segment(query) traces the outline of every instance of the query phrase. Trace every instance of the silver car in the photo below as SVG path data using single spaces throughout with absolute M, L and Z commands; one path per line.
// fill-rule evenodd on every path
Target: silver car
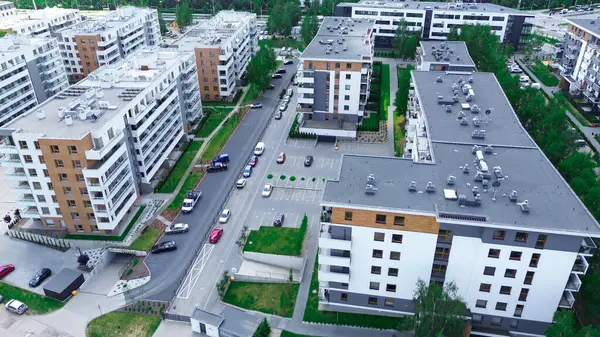
M 165 229 L 165 234 L 169 234 L 186 233 L 189 229 L 189 228 L 188 224 L 180 223 L 176 223 L 178 224 L 172 224 Z
M 11 299 L 5 306 L 7 310 L 11 311 L 20 315 L 22 315 L 28 308 L 25 304 L 17 300 L 13 299 Z

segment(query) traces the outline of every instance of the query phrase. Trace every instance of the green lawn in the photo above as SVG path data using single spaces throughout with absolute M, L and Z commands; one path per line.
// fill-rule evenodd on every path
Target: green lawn
M 540 61 L 536 61 L 530 68 L 533 73 L 544 85 L 549 86 L 558 86 L 559 82 L 558 78 L 549 70 L 547 66 Z
M 160 235 L 160 232 L 152 227 L 148 227 L 145 232 L 132 243 L 127 249 L 142 251 L 148 251 L 154 244 L 157 240 Z
M 382 120 L 387 120 L 388 107 L 389 107 L 391 103 L 390 88 L 390 68 L 389 64 L 383 64 L 381 68 L 381 74 L 380 97 L 380 105 L 381 103 L 380 114 Z
M 189 145 L 185 151 L 180 157 L 174 167 L 171 171 L 169 175 L 162 183 L 162 184 L 158 190 L 159 193 L 170 193 L 174 192 L 181 179 L 192 162 L 198 151 L 201 147 L 203 142 L 201 141 L 192 141 Z
M 396 111 L 394 113 L 394 151 L 396 156 L 401 157 L 403 154 L 405 142 L 405 113 L 409 98 L 410 80 L 410 71 L 415 69 L 412 65 L 408 65 L 406 69 L 397 69 L 398 85 L 398 90 L 395 96 Z
M 242 103 L 242 105 L 247 105 L 254 102 L 257 98 L 258 99 L 262 92 L 259 89 L 256 85 L 252 84 L 250 84 L 249 88 L 246 94 Z
M 128 225 L 124 232 L 119 236 L 95 235 L 73 234 L 69 234 L 65 235 L 65 239 L 88 240 L 112 241 L 123 241 L 131 229 L 143 212 L 146 206 L 142 204 L 137 212 Z
M 536 34 L 533 34 L 531 35 L 532 39 L 539 41 L 543 43 L 555 44 L 561 42 L 561 41 L 555 38 L 547 36 L 544 36 Z
M 592 122 L 591 124 L 587 119 L 576 107 L 572 105 L 562 92 L 558 92 L 554 93 L 554 98 L 566 109 L 571 112 L 571 113 L 575 118 L 578 121 L 583 125 L 586 126 L 592 126 Z
M 123 312 L 111 312 L 94 319 L 87 325 L 86 334 L 87 337 L 151 337 L 158 327 L 161 321 L 160 316 L 152 315 L 127 313 Z
M 249 252 L 254 252 L 270 254 L 293 256 L 300 256 L 302 250 L 304 238 L 307 230 L 308 222 L 307 216 L 305 215 L 302 221 L 300 228 L 288 228 L 268 227 L 262 226 L 257 230 L 252 230 L 244 246 L 244 251 Z
M 319 287 L 318 276 L 318 252 L 315 263 L 313 273 L 311 280 L 307 303 L 303 319 L 308 322 L 343 325 L 356 326 L 369 328 L 386 329 L 397 329 L 400 325 L 404 328 L 401 330 L 408 330 L 412 325 L 411 319 L 406 317 L 392 317 L 361 314 L 327 311 L 318 311 L 318 291 Z
M 180 208 L 187 192 L 194 189 L 204 174 L 200 172 L 196 172 L 190 174 L 185 180 L 181 189 L 168 207 L 167 210 L 175 212 Z
M 243 308 L 284 317 L 292 317 L 299 287 L 298 283 L 258 283 L 235 281 L 230 284 L 228 289 L 224 296 L 223 301 L 230 304 Z
M 240 122 L 241 118 L 237 112 L 229 118 L 218 131 L 210 140 L 201 157 L 201 161 L 206 161 L 210 160 L 216 156 L 222 149 L 237 126 Z
M 0 280 L 0 293 L 4 298 L 6 303 L 7 302 L 12 299 L 18 300 L 26 304 L 29 308 L 27 313 L 36 314 L 45 314 L 59 309 L 63 307 L 64 303 L 55 300 L 32 292 L 9 284 Z
M 286 330 L 282 330 L 280 337 L 316 337 L 318 336 L 314 336 L 304 335 L 296 334 L 292 332 Z
M 269 46 L 273 48 L 277 48 L 288 47 L 297 48 L 301 53 L 304 49 L 304 44 L 301 40 L 285 39 L 278 39 L 274 40 L 268 39 L 258 40 L 258 44 L 260 47 L 265 46 Z
M 235 106 L 229 106 L 221 105 L 221 107 L 212 107 L 209 105 L 203 105 L 203 110 L 211 110 L 210 114 L 207 119 L 199 130 L 196 134 L 196 137 L 203 138 L 208 137 L 228 115 L 232 111 Z

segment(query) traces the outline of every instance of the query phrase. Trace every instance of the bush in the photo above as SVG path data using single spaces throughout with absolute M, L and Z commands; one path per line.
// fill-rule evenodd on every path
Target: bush
M 128 269 L 126 273 L 128 276 L 132 274 L 133 272 L 133 270 L 132 269 Z
M 312 182 L 315 182 L 316 180 L 317 179 L 313 177 L 312 180 Z
M 227 272 L 224 272 L 222 278 L 217 284 L 218 294 L 221 299 L 222 299 L 226 291 L 230 281 L 230 279 L 227 274 Z
M 286 176 L 284 175 L 280 175 L 280 180 L 285 180 L 286 178 Z
M 267 179 L 272 179 L 273 177 L 273 175 L 272 174 L 268 174 L 267 177 Z
M 305 178 L 303 177 L 302 176 L 301 181 L 305 181 Z
M 296 177 L 295 176 L 291 176 L 290 179 L 290 181 L 295 181 L 296 179 Z

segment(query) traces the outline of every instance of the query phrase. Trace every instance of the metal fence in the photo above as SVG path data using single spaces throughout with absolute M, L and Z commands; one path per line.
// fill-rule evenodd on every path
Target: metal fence
M 178 321 L 182 322 L 186 322 L 190 323 L 191 321 L 191 320 L 190 316 L 187 316 L 174 314 L 166 313 L 167 312 L 163 313 L 163 319 L 168 320 Z

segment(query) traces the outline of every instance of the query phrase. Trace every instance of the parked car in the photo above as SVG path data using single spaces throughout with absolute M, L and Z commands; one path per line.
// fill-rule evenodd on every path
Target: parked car
M 286 90 L 284 89 L 283 88 L 280 94 L 279 97 L 281 100 L 285 95 L 286 94 Z
M 291 88 L 289 89 L 288 89 L 286 94 L 291 98 L 293 95 L 293 89 Z
M 279 164 L 283 164 L 285 162 L 286 156 L 284 152 L 281 152 L 278 156 L 276 162 Z
M 274 117 L 276 120 L 280 120 L 282 117 L 282 111 L 277 111 Z
M 293 64 L 293 60 L 287 60 L 282 64 L 286 65 L 290 65 Z
M 261 155 L 262 155 L 265 149 L 265 144 L 262 142 L 258 142 L 254 150 L 254 155 L 260 156 Z
M 165 229 L 165 234 L 170 234 L 185 233 L 189 230 L 189 226 L 188 224 L 180 223 L 175 223 L 177 224 L 172 224 Z
M 251 109 L 257 109 L 262 108 L 262 104 L 260 103 L 255 103 L 257 104 L 252 104 L 250 105 Z
M 255 167 L 258 161 L 258 156 L 254 155 L 252 156 L 251 156 L 247 164 L 253 166 L 251 167 Z
M 246 178 L 250 177 L 252 173 L 252 166 L 248 165 L 246 165 L 246 167 L 244 169 L 243 173 L 243 177 Z
M 241 189 L 245 187 L 246 183 L 246 179 L 242 178 L 241 178 L 236 181 L 236 188 Z
M 262 197 L 269 197 L 271 194 L 273 189 L 273 185 L 269 184 L 266 184 L 263 189 L 261 193 Z
M 287 109 L 287 105 L 286 103 L 282 103 L 279 107 L 279 111 L 281 112 L 286 110 Z
M 304 166 L 306 167 L 310 167 L 312 165 L 313 161 L 313 156 L 309 156 L 311 155 L 307 156 L 306 155 L 304 162 Z
M 212 244 L 218 243 L 223 234 L 224 230 L 220 227 L 216 227 L 211 233 L 209 237 L 209 243 L 214 243 Z
M 286 104 L 287 105 L 290 101 L 290 97 L 287 95 L 285 95 L 282 100 L 282 102 L 281 100 L 282 104 Z
M 13 264 L 10 264 L 6 265 L 0 266 L 0 279 L 4 278 L 6 276 L 10 273 L 15 270 L 15 268 Z
M 202 194 L 202 190 L 191 190 L 193 191 L 188 191 L 184 200 L 182 204 L 182 212 L 185 213 L 190 213 L 198 202 Z
M 36 287 L 40 285 L 45 280 L 52 275 L 51 270 L 48 268 L 42 268 L 33 276 L 29 282 L 29 286 L 32 287 Z
M 286 69 L 278 69 L 276 72 L 276 74 L 285 74 L 287 72 Z
M 276 214 L 273 221 L 273 225 L 276 227 L 281 227 L 283 224 L 285 217 L 286 216 L 282 213 L 277 213 L 279 214 Z
M 216 162 L 206 168 L 207 173 L 216 172 L 224 171 L 228 169 L 228 167 L 226 163 Z
M 282 77 L 282 75 L 278 73 L 277 73 L 275 74 L 274 74 L 271 76 L 273 80 L 274 79 L 281 79 Z
M 218 162 L 221 163 L 228 163 L 230 160 L 230 158 L 228 154 L 220 154 L 212 159 L 212 163 L 214 164 Z
M 17 300 L 13 299 L 11 299 L 5 306 L 7 310 L 18 314 L 21 315 L 28 309 L 27 305 Z
M 221 213 L 219 217 L 219 223 L 227 223 L 231 215 L 231 211 L 228 209 L 224 209 Z
M 153 246 L 151 249 L 151 253 L 155 254 L 170 251 L 177 249 L 177 247 L 176 242 L 171 240 L 172 241 L 165 241 Z
M 275 88 L 275 86 L 274 85 L 270 85 L 266 88 L 269 90 L 274 90 Z

